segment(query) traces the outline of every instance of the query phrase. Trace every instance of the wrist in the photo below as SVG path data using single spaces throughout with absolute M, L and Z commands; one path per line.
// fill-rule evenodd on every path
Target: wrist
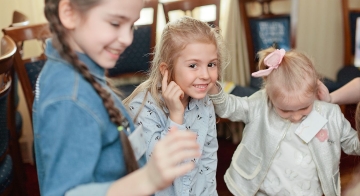
M 331 93 L 329 96 L 330 100 L 329 98 L 329 103 L 334 103 L 332 102 L 332 98 Z
M 171 120 L 172 121 L 180 125 L 184 124 L 183 123 L 183 114 L 173 114 L 171 112 L 169 117 Z
M 144 176 L 143 180 L 142 187 L 139 187 L 144 190 L 144 195 L 150 195 L 155 193 L 158 189 L 154 183 L 154 179 L 151 179 L 151 175 L 149 169 L 149 164 L 146 164 L 144 167 L 139 169 L 140 171 L 140 172 L 144 173 L 143 176 Z

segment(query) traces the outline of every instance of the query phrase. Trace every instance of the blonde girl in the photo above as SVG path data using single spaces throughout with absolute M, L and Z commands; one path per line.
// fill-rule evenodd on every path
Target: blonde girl
M 259 52 L 259 71 L 251 74 L 255 77 L 264 77 L 263 89 L 248 97 L 238 97 L 223 93 L 222 89 L 218 87 L 213 88 L 210 96 L 213 101 L 216 113 L 221 117 L 228 118 L 233 121 L 241 121 L 245 123 L 244 134 L 241 142 L 233 155 L 232 162 L 224 177 L 228 188 L 235 195 L 312 195 L 316 196 L 327 195 L 340 195 L 340 184 L 339 163 L 342 149 L 347 154 L 360 155 L 360 145 L 357 132 L 352 128 L 341 112 L 339 106 L 317 100 L 318 88 L 321 84 L 312 61 L 304 54 L 295 50 L 287 51 L 280 49 L 269 48 Z
M 143 0 L 45 0 L 45 15 L 48 21 L 53 37 L 47 41 L 46 49 L 47 61 L 39 76 L 36 87 L 36 94 L 33 109 L 34 138 L 37 169 L 41 195 L 149 195 L 170 185 L 175 178 L 189 171 L 195 166 L 191 163 L 178 166 L 179 161 L 199 157 L 198 144 L 194 141 L 197 135 L 189 133 L 181 132 L 174 130 L 155 147 L 152 158 L 146 165 L 143 153 L 132 150 L 141 148 L 141 130 L 136 130 L 131 118 L 117 96 L 108 85 L 105 78 L 105 69 L 112 68 L 122 52 L 131 44 L 133 37 L 133 24 L 138 18 L 143 5 Z
M 203 196 L 217 195 L 216 186 L 217 151 L 218 147 L 216 129 L 216 122 L 215 115 L 212 103 L 208 98 L 207 93 L 221 77 L 222 70 L 226 65 L 228 60 L 224 51 L 224 44 L 217 28 L 212 28 L 207 24 L 198 20 L 188 17 L 183 17 L 176 21 L 168 23 L 164 29 L 160 40 L 155 49 L 154 56 L 151 67 L 149 78 L 137 87 L 131 95 L 124 100 L 124 104 L 128 107 L 137 124 L 142 126 L 144 130 L 147 149 L 146 154 L 146 159 L 151 159 L 154 152 L 154 147 L 157 143 L 162 141 L 169 132 L 169 127 L 176 127 L 180 130 L 187 132 L 193 132 L 197 134 L 197 141 L 200 146 L 201 157 L 189 161 L 196 163 L 195 168 L 182 177 L 177 178 L 171 186 L 164 190 L 156 193 L 156 195 L 205 195 Z

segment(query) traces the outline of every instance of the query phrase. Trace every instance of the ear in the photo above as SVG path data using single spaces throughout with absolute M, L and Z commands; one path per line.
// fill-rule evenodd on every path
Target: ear
M 64 27 L 68 29 L 73 29 L 77 26 L 76 25 L 77 14 L 71 5 L 70 0 L 60 0 L 59 5 L 58 11 L 59 13 L 59 18 Z
M 159 67 L 161 73 L 163 77 L 163 75 L 164 75 L 166 70 L 168 69 L 168 65 L 164 62 L 162 62 Z

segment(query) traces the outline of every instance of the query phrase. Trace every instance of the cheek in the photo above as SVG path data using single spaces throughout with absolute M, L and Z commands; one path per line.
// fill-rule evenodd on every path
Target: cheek
M 310 109 L 308 109 L 301 114 L 305 116 L 306 116 L 310 114 L 312 110 L 312 108 Z
M 218 72 L 218 71 L 219 70 L 216 69 L 212 70 L 208 73 L 210 73 L 211 80 L 214 81 L 218 80 L 218 75 L 219 77 Z

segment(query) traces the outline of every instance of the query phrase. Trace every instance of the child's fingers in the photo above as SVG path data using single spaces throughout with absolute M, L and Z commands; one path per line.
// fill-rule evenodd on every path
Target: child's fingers
M 162 88 L 162 92 L 165 92 L 167 88 L 168 84 L 167 82 L 168 80 L 168 70 L 165 70 L 165 72 L 163 76 L 162 85 L 161 90 Z
M 195 167 L 195 164 L 193 162 L 190 162 L 183 164 L 175 166 L 175 167 L 171 169 L 172 175 L 173 175 L 172 178 L 175 178 L 183 175 L 187 173 Z

